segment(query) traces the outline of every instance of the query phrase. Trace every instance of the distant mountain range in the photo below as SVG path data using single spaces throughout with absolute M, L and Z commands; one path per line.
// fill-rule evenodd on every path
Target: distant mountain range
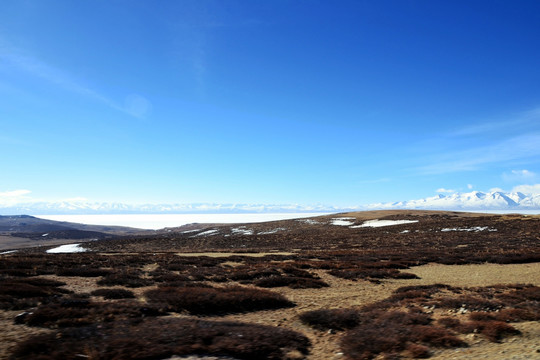
M 94 203 L 81 201 L 45 202 L 35 202 L 23 204 L 0 206 L 0 214 L 25 214 L 36 215 L 59 214 L 173 214 L 224 213 L 331 213 L 380 209 L 420 209 L 443 210 L 501 210 L 505 211 L 540 210 L 540 194 L 526 194 L 519 192 L 507 192 L 497 191 L 487 192 L 474 191 L 466 193 L 454 193 L 446 195 L 441 194 L 423 199 L 345 207 L 318 205 L 307 206 L 301 205 L 234 204 L 197 203 L 191 204 L 147 204 L 139 205 L 120 203 Z
M 417 200 L 402 201 L 398 202 L 372 204 L 367 207 L 370 209 L 414 209 L 467 210 L 508 210 L 512 211 L 527 210 L 540 210 L 540 194 L 524 194 L 520 192 L 508 192 L 497 191 L 487 192 L 473 191 L 466 193 L 455 193 L 447 195 L 440 194 L 436 196 Z

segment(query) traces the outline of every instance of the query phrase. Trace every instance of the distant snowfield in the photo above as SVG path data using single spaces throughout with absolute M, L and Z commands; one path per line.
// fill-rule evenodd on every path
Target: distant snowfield
M 50 253 L 70 253 L 85 252 L 88 250 L 80 246 L 80 244 L 69 244 L 67 245 L 62 245 L 58 247 L 50 249 L 45 252 Z
M 365 221 L 363 224 L 355 226 L 351 226 L 351 228 L 372 227 L 380 227 L 397 225 L 415 223 L 419 221 L 417 220 L 380 220 L 377 219 L 373 220 Z
M 39 218 L 57 221 L 63 221 L 93 225 L 124 226 L 144 229 L 155 230 L 170 227 L 177 227 L 188 224 L 197 223 L 252 223 L 313 217 L 325 215 L 329 215 L 329 213 L 254 213 L 250 214 L 115 214 L 93 215 L 34 215 Z

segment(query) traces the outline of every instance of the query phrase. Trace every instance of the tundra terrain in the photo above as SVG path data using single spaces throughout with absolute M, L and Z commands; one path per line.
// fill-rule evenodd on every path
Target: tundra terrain
M 395 359 L 404 358 L 463 359 L 534 359 L 540 357 L 540 220 L 538 216 L 476 214 L 470 213 L 402 210 L 349 213 L 304 219 L 248 224 L 200 224 L 149 232 L 131 232 L 87 242 L 71 241 L 71 245 L 12 248 L 0 255 L 0 324 L 3 328 L 0 358 L 13 359 L 314 359 Z

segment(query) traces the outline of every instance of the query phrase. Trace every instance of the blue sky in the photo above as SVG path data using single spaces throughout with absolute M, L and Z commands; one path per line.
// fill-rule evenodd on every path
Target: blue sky
M 3 0 L 0 11 L 0 193 L 25 190 L 33 199 L 56 200 L 80 198 L 96 201 L 139 203 L 320 203 L 345 206 L 422 198 L 447 189 L 458 191 L 505 189 L 539 183 L 540 165 L 540 2 L 536 1 L 246 1 L 142 1 L 120 0 L 95 1 Z

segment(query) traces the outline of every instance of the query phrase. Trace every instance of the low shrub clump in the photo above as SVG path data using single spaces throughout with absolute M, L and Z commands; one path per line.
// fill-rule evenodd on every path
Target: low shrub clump
M 286 286 L 295 289 L 313 288 L 317 288 L 328 287 L 329 285 L 323 281 L 318 279 L 292 276 L 270 276 L 254 281 L 253 284 L 257 286 L 266 288 L 279 287 Z
M 362 320 L 359 325 L 346 333 L 341 342 L 341 346 L 345 354 L 351 359 L 371 359 L 380 354 L 398 354 L 406 349 L 410 353 L 414 353 L 421 357 L 429 357 L 429 346 L 448 348 L 468 346 L 468 345 L 444 328 L 430 324 L 431 319 L 428 315 L 419 313 L 406 313 L 398 311 L 371 313 L 362 314 Z
M 12 354 L 12 359 L 70 359 L 81 358 L 126 360 L 131 359 L 164 359 L 172 356 L 205 355 L 251 360 L 262 359 L 286 359 L 290 353 L 308 354 L 310 343 L 306 337 L 291 330 L 267 326 L 230 322 L 214 322 L 184 318 L 154 318 L 135 323 L 122 321 L 101 326 L 93 326 L 63 329 L 55 333 L 35 336 L 18 344 Z
M 0 309 L 11 310 L 19 310 L 35 306 L 41 302 L 47 302 L 62 295 L 72 293 L 68 290 L 60 288 L 64 283 L 52 280 L 40 278 L 19 278 L 15 279 L 4 279 L 0 280 Z
M 360 324 L 361 318 L 359 311 L 351 309 L 323 309 L 301 313 L 299 319 L 305 324 L 320 330 L 344 330 L 353 328 Z
M 148 316 L 152 316 L 165 315 L 166 313 L 154 307 L 134 302 L 127 302 L 129 301 L 102 303 L 104 302 L 92 302 L 82 299 L 66 299 L 59 303 L 53 303 L 40 306 L 32 312 L 27 314 L 21 321 L 30 326 L 34 326 L 54 328 L 79 327 L 99 323 L 111 322 L 129 318 L 142 318 Z
M 100 269 L 98 268 L 76 267 L 74 268 L 63 268 L 58 270 L 57 273 L 58 276 L 66 276 L 87 277 L 97 277 L 109 275 L 111 272 L 110 270 Z
M 135 296 L 133 292 L 129 290 L 123 289 L 119 289 L 115 288 L 117 289 L 98 289 L 91 292 L 91 295 L 97 296 L 101 296 L 105 299 L 121 299 L 134 298 Z
M 330 274 L 337 277 L 350 280 L 356 280 L 360 279 L 367 280 L 378 283 L 382 279 L 419 279 L 415 274 L 404 272 L 400 272 L 399 270 L 391 268 L 390 269 L 368 268 L 355 268 L 353 269 L 338 269 L 330 270 L 329 273 Z
M 214 314 L 236 313 L 269 309 L 274 309 L 294 306 L 295 304 L 279 294 L 264 290 L 235 286 L 223 288 L 189 287 L 163 287 L 146 291 L 145 295 L 149 302 L 165 309 L 169 311 L 180 312 L 186 311 L 193 314 L 207 315 Z

